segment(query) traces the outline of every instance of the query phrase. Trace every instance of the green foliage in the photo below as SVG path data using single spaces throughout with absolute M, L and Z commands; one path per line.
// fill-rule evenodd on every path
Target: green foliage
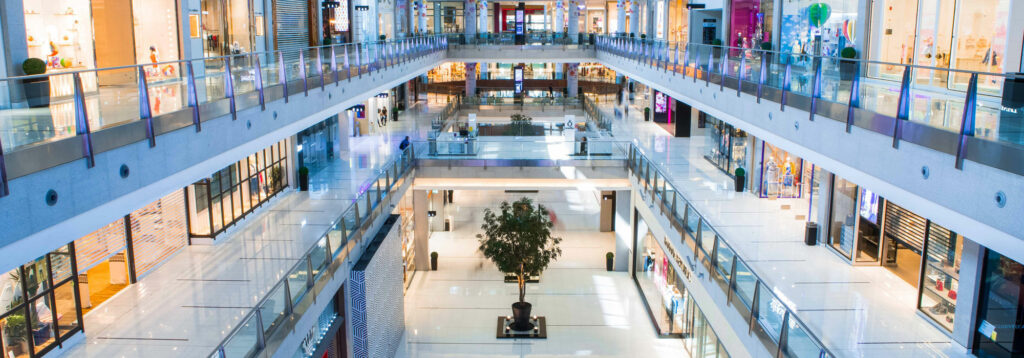
M 6 317 L 4 330 L 8 340 L 12 343 L 19 343 L 25 340 L 25 330 L 26 320 L 24 314 L 12 314 Z
M 45 63 L 43 60 L 36 58 L 29 58 L 24 61 L 22 65 L 23 72 L 28 76 L 35 75 L 44 74 L 46 71 Z
M 299 172 L 300 175 L 307 175 L 309 174 L 309 170 L 307 167 L 303 166 L 301 167 L 300 167 L 298 172 Z
M 532 117 L 522 114 L 519 113 L 510 115 L 510 124 L 506 134 L 511 135 L 515 135 L 519 136 L 524 135 L 533 135 Z
M 438 254 L 435 250 L 434 252 L 431 252 L 430 256 L 431 258 L 436 260 L 438 258 Z
M 737 167 L 735 171 L 734 172 L 735 176 L 745 176 L 745 169 L 741 167 Z
M 282 183 L 282 171 L 280 166 L 276 166 L 271 169 L 270 178 L 271 183 L 271 187 L 276 188 Z
M 517 275 L 519 290 L 519 302 L 525 302 L 525 285 L 528 273 L 540 274 L 548 265 L 562 254 L 562 250 L 557 246 L 563 239 L 551 236 L 552 223 L 547 209 L 540 205 L 534 205 L 532 200 L 524 197 L 510 204 L 507 200 L 502 202 L 497 213 L 487 208 L 484 212 L 484 223 L 481 227 L 485 234 L 477 234 L 482 254 L 493 262 L 501 272 Z
M 770 51 L 772 50 L 772 43 L 770 42 L 762 42 L 760 45 L 761 50 Z
M 844 58 L 845 59 L 855 59 L 857 56 L 858 52 L 855 48 L 851 47 L 845 47 L 847 48 L 843 48 L 840 52 L 840 57 Z
M 610 252 L 607 252 L 606 254 L 606 258 L 609 259 L 613 259 L 614 257 L 614 253 Z
M 717 39 L 717 38 L 712 41 L 712 45 L 717 46 L 722 46 L 723 43 L 721 39 Z

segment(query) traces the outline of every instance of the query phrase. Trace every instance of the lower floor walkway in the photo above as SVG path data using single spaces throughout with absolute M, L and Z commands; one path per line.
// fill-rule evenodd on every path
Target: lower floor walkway
M 418 271 L 405 297 L 406 332 L 396 357 L 556 357 L 577 356 L 600 357 L 687 357 L 681 339 L 657 339 L 651 320 L 632 278 L 625 272 L 607 272 L 604 266 L 605 252 L 615 252 L 614 234 L 598 232 L 599 193 L 594 191 L 542 191 L 538 193 L 508 193 L 497 191 L 455 191 L 453 206 L 448 209 L 455 222 L 453 232 L 432 232 L 429 246 L 439 254 L 438 271 Z M 481 232 L 483 209 L 497 207 L 502 200 L 514 201 L 525 195 L 556 213 L 554 236 L 564 238 L 560 246 L 564 253 L 542 275 L 539 283 L 528 283 L 526 298 L 533 306 L 533 314 L 546 316 L 548 339 L 495 339 L 497 317 L 511 314 L 511 304 L 517 300 L 518 290 L 515 283 L 503 283 L 501 274 L 492 263 L 479 253 L 476 234 Z

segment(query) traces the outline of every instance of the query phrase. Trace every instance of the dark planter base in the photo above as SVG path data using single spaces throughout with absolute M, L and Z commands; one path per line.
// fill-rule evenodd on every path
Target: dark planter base
M 430 262 L 432 271 L 436 271 L 437 269 L 437 258 L 435 257 L 431 257 Z
M 48 107 L 50 103 L 50 83 L 48 79 L 43 79 L 41 80 L 29 80 L 23 81 L 23 88 L 27 103 L 30 108 L 39 108 Z
M 530 331 L 535 327 L 533 323 L 531 323 L 531 318 L 530 314 L 533 306 L 527 302 L 517 302 L 512 304 L 513 316 L 513 322 L 508 326 L 515 331 Z
M 852 81 L 855 75 L 857 63 L 853 61 L 840 60 L 839 68 L 840 72 L 840 77 L 841 81 Z
M 606 270 L 609 271 L 613 271 L 614 261 L 614 259 L 612 258 L 607 258 L 606 256 Z
M 517 277 L 514 275 L 510 275 L 506 274 L 504 279 L 505 283 L 517 283 L 518 281 Z M 540 278 L 539 275 L 529 275 L 526 280 L 527 283 L 538 283 Z
M 308 191 L 309 189 L 309 179 L 308 174 L 304 174 L 300 173 L 299 176 L 299 181 L 300 191 Z
M 734 181 L 735 191 L 738 192 L 743 192 L 745 188 L 745 176 L 736 176 Z
M 497 318 L 496 337 L 500 339 L 515 338 L 522 338 L 543 339 L 547 338 L 546 325 L 546 318 L 542 316 L 537 316 L 536 319 L 531 318 L 530 322 L 533 326 L 532 330 L 522 331 L 513 330 L 511 326 L 513 320 L 508 316 L 501 316 Z

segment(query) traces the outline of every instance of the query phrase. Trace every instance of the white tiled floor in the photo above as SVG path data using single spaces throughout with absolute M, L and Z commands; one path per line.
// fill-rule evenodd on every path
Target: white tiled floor
M 693 138 L 673 138 L 652 122 L 643 122 L 641 113 L 630 111 L 630 119 L 617 119 L 613 127 L 617 138 L 632 138 L 668 175 L 671 182 L 712 224 L 739 255 L 752 265 L 755 271 L 791 303 L 798 315 L 832 352 L 842 357 L 958 357 L 966 355 L 951 343 L 950 337 L 928 322 L 916 309 L 917 290 L 883 267 L 854 267 L 822 245 L 810 247 L 802 244 L 805 221 L 795 218 L 808 212 L 808 199 L 761 200 L 751 193 L 736 193 L 732 188 L 732 179 L 703 158 L 707 150 L 707 140 L 698 132 Z M 610 114 L 612 109 L 605 104 L 605 111 Z
M 533 304 L 533 313 L 547 317 L 548 339 L 495 339 L 496 320 L 498 316 L 511 314 L 511 304 L 517 300 L 517 285 L 503 283 L 501 273 L 477 251 L 478 243 L 475 235 L 480 232 L 483 208 L 495 208 L 501 200 L 514 200 L 525 195 L 485 191 L 456 191 L 454 207 L 449 212 L 455 219 L 455 232 L 433 232 L 430 241 L 431 250 L 439 252 L 438 271 L 418 271 L 406 298 L 406 333 L 396 357 L 525 357 L 587 356 L 598 357 L 686 357 L 681 340 L 656 338 L 652 323 L 632 279 L 624 272 L 608 272 L 604 270 L 604 252 L 614 251 L 614 235 L 597 231 L 599 206 L 597 192 L 567 191 L 546 191 L 539 194 L 527 194 L 556 213 L 555 235 L 562 238 L 563 255 L 544 272 L 540 283 L 528 284 L 526 300 Z
M 196 357 L 208 355 L 283 275 L 323 234 L 332 220 L 336 219 L 351 203 L 362 184 L 378 172 L 378 168 L 388 161 L 405 135 L 417 136 L 413 128 L 428 127 L 432 115 L 420 104 L 397 122 L 391 122 L 383 133 L 352 139 L 349 153 L 344 153 L 327 167 L 311 176 L 310 192 L 287 191 L 236 226 L 235 230 L 221 235 L 212 246 L 188 246 L 150 274 L 90 312 L 85 318 L 86 341 L 68 349 L 67 355 L 77 357 L 116 357 L 145 355 L 149 357 Z

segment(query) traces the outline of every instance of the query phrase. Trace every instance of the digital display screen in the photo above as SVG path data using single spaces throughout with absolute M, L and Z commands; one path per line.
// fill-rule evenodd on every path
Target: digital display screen
M 522 67 L 516 67 L 514 70 L 515 93 L 516 94 L 521 94 L 523 91 L 523 74 L 524 72 Z
M 655 113 L 666 113 L 668 108 L 668 97 L 664 93 L 660 92 L 655 92 Z
M 524 35 L 524 29 L 525 15 L 523 9 L 517 9 L 515 12 L 515 27 L 517 35 Z
M 871 191 L 863 188 L 860 189 L 860 204 L 859 213 L 861 217 L 875 224 L 878 224 L 878 218 L 879 196 Z

